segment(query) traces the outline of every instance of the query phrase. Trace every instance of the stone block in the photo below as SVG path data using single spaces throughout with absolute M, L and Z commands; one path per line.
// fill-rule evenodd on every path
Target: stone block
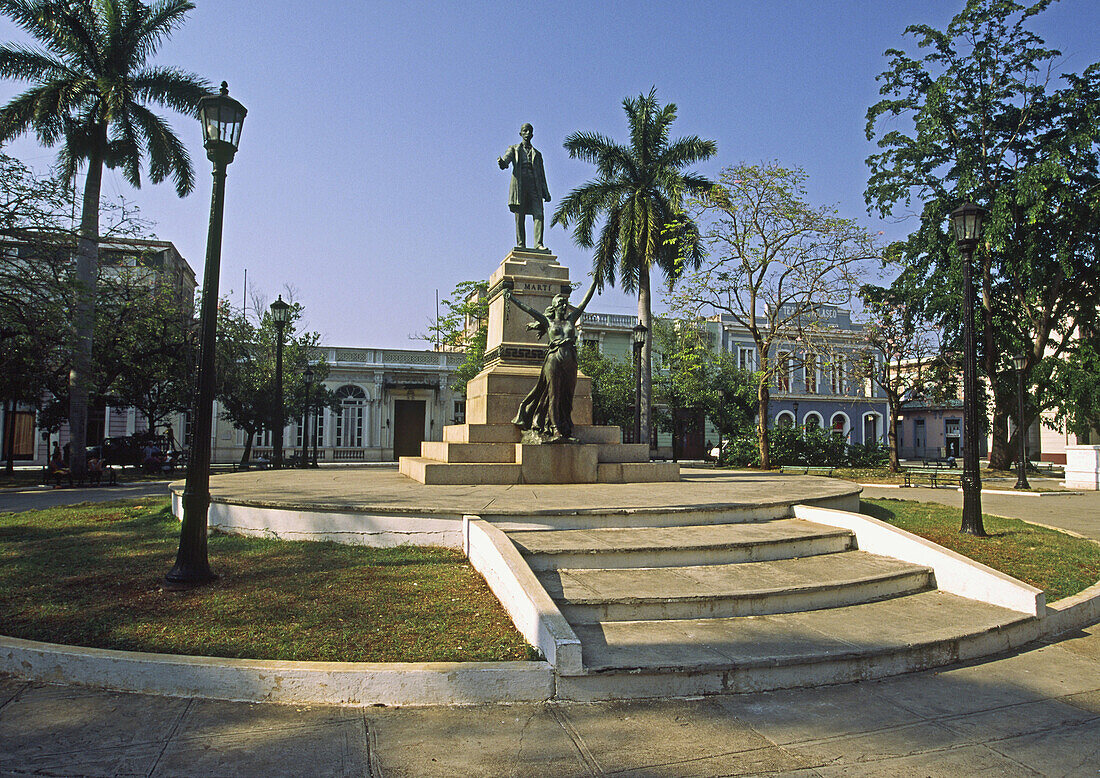
M 462 443 L 518 443 L 521 439 L 521 431 L 509 422 L 508 424 L 475 424 L 445 425 L 443 432 L 443 438 L 445 442 Z
M 561 484 L 584 483 L 593 483 L 597 481 L 598 453 L 596 447 L 574 444 L 516 444 L 515 460 L 521 468 L 521 478 L 523 483 L 557 483 Z
M 597 449 L 599 463 L 644 463 L 649 462 L 649 447 L 646 443 L 634 444 L 612 443 L 610 444 L 595 444 Z
M 1071 489 L 1094 490 L 1100 489 L 1100 446 L 1092 445 L 1072 445 L 1066 447 L 1065 486 Z
M 644 462 L 633 463 L 602 463 L 598 465 L 598 482 L 603 483 L 648 483 L 680 481 L 679 464 L 670 462 Z
M 514 463 L 515 450 L 513 442 L 478 442 L 474 443 L 464 442 L 459 443 L 444 441 L 426 441 L 421 444 L 421 457 L 451 463 Z
M 400 457 L 399 473 L 426 485 L 467 485 L 490 484 L 511 484 L 520 483 L 520 465 L 503 463 L 445 463 L 421 457 Z
M 622 432 L 620 428 L 615 426 L 596 426 L 576 423 L 576 415 L 575 417 L 574 436 L 583 443 L 590 444 L 617 444 L 621 442 Z

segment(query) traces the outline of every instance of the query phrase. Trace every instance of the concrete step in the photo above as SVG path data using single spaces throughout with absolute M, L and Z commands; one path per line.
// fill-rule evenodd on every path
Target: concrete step
M 503 463 L 446 463 L 423 457 L 410 457 L 402 456 L 399 461 L 399 472 L 423 484 L 437 485 L 441 484 L 454 485 L 473 484 L 477 485 L 490 484 L 514 484 L 520 482 L 520 465 Z
M 605 508 L 564 512 L 552 509 L 541 513 L 537 508 L 522 515 L 504 512 L 494 513 L 491 509 L 481 512 L 482 517 L 505 532 L 528 530 L 571 530 L 617 528 L 673 527 L 771 521 L 790 517 L 791 511 L 789 504 L 769 504 L 705 506 L 681 509 L 671 508 L 652 509 L 640 508 Z
M 718 618 L 823 609 L 894 597 L 934 587 L 931 569 L 855 550 L 835 554 L 735 564 L 621 569 L 565 569 L 539 572 L 535 574 L 570 624 L 615 621 Z
M 516 443 L 471 443 L 440 441 L 424 441 L 421 445 L 421 456 L 433 460 L 450 463 L 515 463 Z
M 846 682 L 926 669 L 1010 649 L 1036 639 L 1039 622 L 1031 616 L 936 591 L 872 602 L 809 612 L 698 620 L 605 622 L 575 625 L 574 630 L 581 641 L 585 676 L 559 676 L 558 691 L 562 699 L 636 698 L 748 692 Z
M 669 527 L 609 528 L 583 530 L 512 531 L 507 534 L 524 555 L 532 570 L 662 567 L 723 564 L 773 560 L 842 552 L 854 549 L 854 535 L 849 531 L 796 519 L 779 519 L 767 522 Z

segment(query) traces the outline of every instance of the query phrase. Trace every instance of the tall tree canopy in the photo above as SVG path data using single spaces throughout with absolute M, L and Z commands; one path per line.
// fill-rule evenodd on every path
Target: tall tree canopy
M 193 4 L 184 0 L 160 0 L 149 5 L 135 0 L 0 0 L 0 10 L 40 43 L 42 48 L 13 43 L 0 45 L 0 77 L 31 82 L 32 86 L 0 109 L 0 145 L 31 131 L 45 147 L 59 146 L 60 175 L 69 180 L 82 165 L 87 170 L 76 256 L 75 334 L 70 371 L 70 431 L 74 440 L 72 465 L 75 472 L 83 473 L 88 397 L 93 348 L 99 232 L 99 209 L 103 166 L 120 169 L 127 181 L 137 188 L 141 183 L 142 158 L 147 155 L 149 177 L 155 184 L 171 177 L 180 196 L 188 194 L 194 186 L 194 175 L 187 150 L 165 121 L 146 106 L 151 103 L 195 117 L 199 99 L 210 90 L 207 81 L 175 68 L 148 65 L 163 41 L 180 26 Z
M 854 294 L 864 263 L 882 257 L 874 237 L 853 220 L 839 216 L 834 207 L 810 204 L 806 198 L 804 171 L 772 163 L 761 165 L 743 164 L 725 169 L 707 198 L 694 202 L 711 255 L 699 270 L 687 274 L 669 301 L 673 309 L 686 315 L 726 315 L 748 331 L 755 346 L 759 457 L 763 467 L 770 467 L 768 426 L 771 389 L 799 358 L 799 352 L 829 361 L 833 347 L 830 321 L 817 316 L 821 305 L 846 305 Z
M 702 196 L 713 184 L 700 174 L 682 172 L 683 168 L 709 158 L 716 153 L 716 143 L 693 136 L 670 140 L 669 131 L 678 111 L 675 104 L 660 105 L 654 88 L 648 94 L 623 100 L 631 140 L 627 147 L 594 132 L 575 132 L 563 143 L 570 156 L 596 164 L 597 177 L 572 191 L 558 207 L 551 224 L 573 225 L 574 241 L 583 248 L 595 248 L 594 276 L 599 286 L 620 284 L 627 292 L 638 291 L 638 320 L 652 332 L 651 269 L 657 266 L 672 283 L 683 272 L 684 266 L 697 267 L 703 256 L 696 225 L 684 215 L 683 203 L 686 196 Z M 649 440 L 652 390 L 651 364 L 652 342 L 648 336 L 642 354 L 642 439 Z M 597 239 L 593 234 L 599 219 L 605 219 Z
M 883 216 L 903 214 L 913 200 L 921 202 L 920 224 L 903 244 L 903 258 L 915 274 L 910 301 L 943 325 L 949 349 L 961 340 L 961 263 L 945 224 L 949 212 L 968 199 L 989 209 L 983 239 L 975 253 L 975 278 L 979 285 L 979 367 L 988 378 L 993 396 L 991 466 L 1005 468 L 1012 462 L 1015 444 L 1009 437 L 1008 418 L 1016 408 L 1016 383 L 1011 356 L 1026 353 L 1026 371 L 1037 388 L 1028 395 L 1058 401 L 1052 363 L 1074 350 L 1074 334 L 1083 318 L 1095 318 L 1097 292 L 1100 288 L 1100 173 L 1100 64 L 1093 64 L 1080 74 L 1055 75 L 1059 54 L 1026 27 L 1052 0 L 1024 3 L 1009 0 L 969 0 L 942 32 L 928 25 L 912 25 L 904 31 L 915 39 L 918 55 L 888 49 L 889 69 L 879 76 L 883 99 L 868 109 L 867 134 L 882 150 L 869 158 L 870 176 L 865 196 L 869 208 Z M 1033 406 L 1024 429 L 1039 410 Z

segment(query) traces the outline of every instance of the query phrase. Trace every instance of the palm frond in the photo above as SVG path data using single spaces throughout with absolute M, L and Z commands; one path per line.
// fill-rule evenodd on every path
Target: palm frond
M 53 80 L 72 76 L 73 73 L 64 62 L 49 53 L 16 44 L 0 44 L 0 76 L 18 80 Z
M 167 124 L 163 120 L 141 105 L 133 104 L 130 108 L 131 114 L 145 140 L 149 158 L 149 167 L 150 179 L 155 183 L 159 183 L 170 175 L 175 182 L 177 193 L 181 197 L 191 192 L 194 187 L 194 174 L 190 158 L 185 146 Z
M 171 67 L 152 67 L 140 71 L 131 78 L 130 83 L 135 99 L 144 102 L 152 102 L 172 109 L 182 114 L 198 118 L 198 103 L 201 98 L 211 93 L 213 85 L 195 74 Z

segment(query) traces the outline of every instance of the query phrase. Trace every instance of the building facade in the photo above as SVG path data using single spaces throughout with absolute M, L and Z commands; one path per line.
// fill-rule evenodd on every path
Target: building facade
M 829 325 L 819 330 L 811 344 L 792 335 L 773 344 L 772 358 L 780 363 L 772 382 L 768 426 L 789 425 L 828 428 L 851 443 L 865 444 L 872 443 L 885 444 L 888 403 L 881 388 L 861 376 L 857 367 L 861 354 L 861 325 L 852 322 L 850 312 L 835 306 L 819 306 L 817 314 Z M 590 313 L 582 319 L 581 343 L 593 343 L 606 356 L 629 360 L 632 356 L 632 330 L 639 320 L 633 315 Z M 760 358 L 749 331 L 727 314 L 702 322 L 711 346 L 733 356 L 741 368 L 753 371 L 760 370 Z M 710 441 L 718 441 L 717 431 L 707 421 L 702 437 Z M 663 433 L 657 435 L 658 451 L 671 445 L 671 434 Z
M 316 435 L 318 463 L 394 462 L 401 456 L 420 456 L 420 442 L 441 439 L 444 425 L 463 423 L 465 419 L 465 402 L 462 394 L 453 392 L 454 372 L 466 361 L 463 352 L 369 348 L 322 347 L 315 349 L 315 359 L 324 359 L 330 371 L 323 385 L 340 399 L 340 410 L 327 409 L 309 420 L 310 444 Z M 222 418 L 215 402 L 215 424 L 212 434 L 212 462 L 223 463 L 241 461 L 245 448 L 245 433 Z M 304 449 L 305 419 L 289 420 L 284 432 L 284 458 Z M 251 458 L 272 457 L 271 433 L 267 432 L 253 444 Z

